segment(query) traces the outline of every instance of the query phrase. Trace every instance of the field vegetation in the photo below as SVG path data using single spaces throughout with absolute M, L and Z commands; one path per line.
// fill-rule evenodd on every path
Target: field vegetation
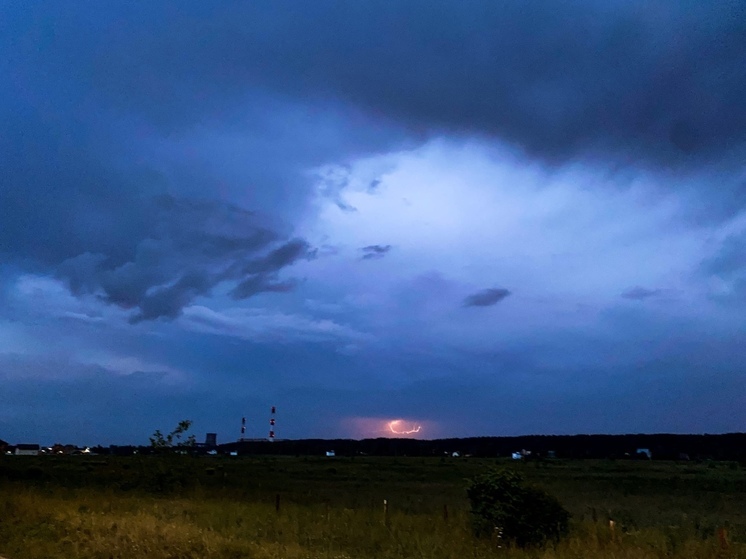
M 746 468 L 735 462 L 683 463 L 621 460 L 577 461 L 550 460 L 515 464 L 500 460 L 467 458 L 291 457 L 237 457 L 149 456 L 117 457 L 0 457 L 0 554 L 11 559 L 46 558 L 353 558 L 619 558 L 746 558 Z M 571 514 L 568 534 L 556 542 L 520 549 L 492 534 L 475 537 L 467 494 L 468 482 L 495 467 L 515 468 L 531 484 L 555 496 Z

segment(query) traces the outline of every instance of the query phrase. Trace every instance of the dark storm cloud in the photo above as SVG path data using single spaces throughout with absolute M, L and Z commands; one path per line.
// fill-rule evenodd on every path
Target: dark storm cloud
M 670 428 L 668 421 L 686 417 L 685 428 L 733 429 L 743 409 L 740 339 L 665 363 L 649 341 L 682 325 L 652 323 L 646 305 L 616 303 L 630 318 L 610 331 L 606 346 L 582 337 L 570 324 L 550 340 L 515 337 L 516 352 L 533 356 L 537 364 L 485 359 L 471 387 L 441 357 L 423 326 L 442 319 L 425 302 L 462 300 L 461 286 L 435 277 L 414 281 L 390 316 L 394 350 L 346 353 L 329 342 L 273 344 L 186 331 L 181 323 L 134 328 L 116 323 L 125 308 L 131 322 L 176 317 L 188 306 L 217 291 L 238 299 L 295 289 L 292 265 L 317 254 L 306 241 L 289 235 L 313 195 L 325 196 L 355 220 L 354 207 L 343 201 L 345 188 L 366 189 L 344 164 L 361 154 L 398 149 L 435 134 L 477 135 L 506 141 L 547 163 L 594 157 L 623 168 L 640 166 L 692 170 L 702 179 L 715 163 L 743 150 L 746 137 L 746 20 L 743 2 L 647 1 L 490 2 L 413 0 L 406 2 L 182 2 L 174 4 L 112 0 L 94 11 L 87 4 L 27 1 L 3 5 L 0 33 L 0 282 L 14 306 L 0 304 L 0 341 L 29 350 L 28 366 L 0 358 L 0 425 L 39 425 L 22 438 L 42 437 L 42 433 L 95 434 L 104 443 L 115 429 L 130 442 L 145 442 L 149 433 L 192 409 L 223 416 L 224 433 L 230 433 L 243 411 L 295 390 L 302 413 L 287 423 L 287 435 L 308 436 L 308 420 L 318 409 L 335 410 L 341 400 L 351 414 L 371 400 L 370 413 L 408 410 L 453 421 L 455 435 L 473 427 L 515 431 L 617 429 L 625 413 L 635 429 Z M 734 238 L 702 269 L 745 294 L 744 239 Z M 57 276 L 82 300 L 50 310 L 58 292 L 46 294 L 24 272 Z M 103 353 L 101 365 L 43 363 L 48 344 L 68 353 Z M 708 203 L 738 212 L 746 198 L 722 194 L 727 168 L 708 183 Z M 508 289 L 491 288 L 463 298 L 463 307 L 490 307 L 510 296 Z M 122 374 L 115 364 L 124 356 L 156 356 L 154 371 Z M 463 356 L 463 372 L 479 368 L 465 332 Z M 205 306 L 203 313 L 251 319 L 257 330 L 273 315 L 224 315 Z M 306 171 L 327 166 L 344 171 L 319 182 Z M 388 245 L 372 245 L 358 254 L 367 260 L 388 254 Z M 718 341 L 717 322 L 702 314 L 701 331 Z M 283 228 L 246 208 L 281 214 L 289 223 Z M 673 349 L 654 343 L 658 353 L 679 355 L 693 343 L 677 341 Z M 349 319 L 363 331 L 371 319 L 353 308 Z M 592 400 L 597 420 L 573 413 Z M 646 358 L 653 365 L 631 380 L 627 374 Z M 384 195 L 385 179 L 366 186 L 371 195 Z M 430 360 L 399 365 L 408 354 L 426 354 Z M 687 362 L 695 382 L 675 380 Z M 358 401 L 338 392 L 341 385 L 360 392 Z M 443 382 L 426 377 L 438 361 Z M 317 398 L 308 388 L 309 378 L 327 394 Z M 726 378 L 722 392 L 712 391 L 712 378 Z M 323 319 L 317 328 L 334 334 L 335 323 Z M 670 387 L 677 387 L 691 398 L 682 405 Z M 113 426 L 101 421 L 113 417 L 136 418 Z M 577 369 L 573 382 L 563 382 L 558 374 Z M 85 307 L 94 297 L 113 308 Z M 191 378 L 197 385 L 190 395 L 181 391 Z M 314 431 L 324 437 L 329 426 L 319 421 Z M 348 299 L 349 293 L 332 293 L 327 300 Z M 611 363 L 616 368 L 606 376 L 597 372 Z M 295 328 L 288 311 L 281 326 Z M 733 362 L 711 366 L 723 354 Z M 630 290 L 637 300 L 653 293 Z M 730 419 L 712 423 L 713 413 Z
M 723 284 L 725 289 L 718 293 L 713 294 L 714 299 L 730 304 L 736 302 L 741 303 L 746 302 L 746 233 L 730 235 L 721 244 L 718 251 L 714 255 L 702 262 L 699 268 L 699 273 L 706 278 L 715 279 Z
M 495 134 L 548 161 L 583 156 L 611 157 L 625 164 L 634 159 L 656 164 L 717 159 L 746 140 L 746 74 L 741 70 L 746 49 L 746 13 L 742 2 L 599 2 L 578 0 L 567 2 L 432 2 L 424 0 L 398 3 L 325 1 L 290 5 L 265 2 L 179 5 L 178 9 L 160 5 L 112 4 L 100 15 L 48 5 L 35 16 L 56 29 L 48 50 L 40 53 L 21 41 L 25 53 L 44 71 L 55 74 L 55 66 L 77 54 L 73 78 L 85 77 L 95 88 L 95 97 L 147 115 L 148 120 L 170 126 L 201 119 L 205 114 L 222 115 L 243 101 L 249 89 L 260 87 L 312 102 L 337 99 L 406 125 L 416 132 L 443 130 Z M 99 33 L 86 23 L 100 17 Z
M 231 291 L 231 296 L 235 299 L 245 299 L 262 292 L 271 292 L 280 293 L 292 291 L 296 285 L 295 281 L 283 281 L 285 282 L 272 281 L 272 278 L 264 274 L 257 274 L 246 279 L 241 282 Z
M 275 272 L 286 266 L 291 264 L 303 256 L 309 256 L 309 246 L 303 239 L 294 239 L 275 249 L 265 256 L 251 261 L 241 267 L 241 274 L 255 274 L 271 272 Z
M 180 184 L 171 184 L 124 154 L 114 163 L 113 156 L 126 153 L 121 142 L 102 132 L 94 117 L 65 111 L 63 102 L 52 123 L 38 106 L 18 101 L 23 108 L 20 116 L 5 106 L 0 106 L 0 116 L 9 126 L 0 139 L 0 224 L 0 261 L 42 274 L 54 274 L 65 280 L 74 295 L 95 294 L 107 303 L 134 310 L 131 321 L 178 316 L 182 308 L 199 296 L 208 295 L 214 286 L 225 281 L 239 283 L 233 295 L 241 299 L 263 291 L 287 291 L 292 284 L 277 281 L 277 274 L 299 258 L 312 256 L 309 245 L 301 239 L 287 240 L 270 219 L 225 201 L 190 198 L 178 195 Z M 209 181 L 202 188 L 210 195 Z
M 62 358 L 6 354 L 0 354 L 0 381 L 5 389 L 0 394 L 0 427 L 5 427 L 14 441 L 31 440 L 48 444 L 62 440 L 86 445 L 119 443 L 138 444 L 147 443 L 147 436 L 159 425 L 176 423 L 174 417 L 192 416 L 198 398 L 181 387 L 176 387 L 166 371 L 135 371 L 124 374 L 101 365 L 77 362 Z M 112 418 L 128 418 L 123 421 L 112 421 Z
M 502 288 L 489 288 L 467 296 L 463 302 L 463 306 L 468 307 L 482 307 L 495 305 L 510 295 L 512 294 L 509 290 Z
M 76 116 L 62 112 L 48 122 L 41 110 L 26 105 L 17 113 L 13 107 L 3 106 L 0 92 L 0 125 L 3 129 L 0 142 L 0 258 L 13 261 L 32 261 L 48 265 L 85 252 L 109 251 L 116 247 L 117 256 L 131 251 L 136 243 L 131 237 L 133 231 L 141 231 L 149 226 L 149 206 L 141 202 L 158 191 L 150 181 L 143 180 L 136 168 L 127 177 L 112 171 L 100 160 L 105 158 L 97 144 L 103 140 L 95 130 L 90 130 L 87 138 L 76 125 Z
M 139 144 L 153 148 L 159 137 L 143 121 L 124 122 L 107 109 L 107 99 L 95 93 L 88 41 L 103 40 L 92 30 L 72 32 L 86 17 L 97 18 L 95 14 L 56 13 L 55 7 L 30 4 L 27 11 L 9 12 L 0 27 L 0 73 L 10 77 L 0 91 L 0 259 L 19 270 L 61 277 L 74 295 L 94 294 L 106 303 L 132 310 L 132 322 L 160 317 L 173 318 L 196 297 L 206 295 L 219 283 L 253 284 L 253 289 L 238 288 L 233 296 L 246 297 L 258 292 L 288 290 L 291 283 L 277 280 L 278 273 L 310 249 L 303 240 L 286 240 L 274 222 L 228 202 L 194 198 L 212 195 L 220 181 L 206 176 L 197 187 L 167 177 Z M 266 163 L 286 147 L 251 151 Z M 252 192 L 283 177 L 282 173 L 266 172 Z M 298 161 L 283 154 L 283 165 L 271 164 L 272 169 L 293 167 Z M 189 166 L 197 149 L 190 145 L 184 163 Z M 100 15 L 102 22 L 117 15 L 115 6 L 110 13 Z M 60 28 L 42 41 L 43 29 Z M 104 41 L 100 46 L 103 53 L 109 45 Z M 278 191 L 288 186 L 283 181 Z
M 366 260 L 383 258 L 391 249 L 393 247 L 390 245 L 369 245 L 361 249 L 364 253 L 362 259 Z
M 721 244 L 717 253 L 703 263 L 702 268 L 705 273 L 709 275 L 715 275 L 725 279 L 731 279 L 746 272 L 746 233 L 744 234 L 738 234 L 727 237 Z
M 299 238 L 278 244 L 277 234 L 259 224 L 259 219 L 251 212 L 224 203 L 175 199 L 169 195 L 153 200 L 155 225 L 137 246 L 133 258 L 122 262 L 102 254 L 85 253 L 64 261 L 57 269 L 57 275 L 66 280 L 73 294 L 94 293 L 108 303 L 137 311 L 130 319 L 136 322 L 160 317 L 175 318 L 181 310 L 198 296 L 208 295 L 213 287 L 224 281 L 239 281 L 232 293 L 235 298 L 246 298 L 263 291 L 288 291 L 292 283 L 276 281 L 278 272 L 300 259 L 312 257 L 307 243 Z
M 649 298 L 654 297 L 661 295 L 663 291 L 660 289 L 650 289 L 639 286 L 636 286 L 625 291 L 621 295 L 621 297 L 628 299 L 641 301 Z
M 245 299 L 261 292 L 275 292 L 279 293 L 291 291 L 295 286 L 295 281 L 276 281 L 276 273 L 283 268 L 292 264 L 301 258 L 310 259 L 315 257 L 316 252 L 311 249 L 307 242 L 301 239 L 293 239 L 275 249 L 265 256 L 252 260 L 239 267 L 239 275 L 244 278 L 231 292 L 231 296 L 235 299 Z M 227 272 L 229 276 L 236 274 L 235 270 Z
M 77 121 L 74 114 L 59 113 L 53 126 L 46 126 L 38 108 L 28 107 L 29 113 L 23 122 L 0 107 L 0 114 L 12 125 L 2 137 L 0 199 L 0 259 L 19 267 L 63 278 L 74 295 L 95 294 L 107 303 L 134 310 L 133 321 L 162 317 L 173 318 L 197 296 L 208 295 L 213 287 L 224 280 L 240 283 L 233 295 L 242 299 L 262 291 L 281 291 L 276 275 L 296 260 L 311 255 L 310 248 L 302 239 L 286 240 L 269 219 L 224 201 L 194 199 L 164 193 L 180 186 L 169 187 L 132 161 L 124 173 L 109 159 L 122 148 L 121 143 L 100 135 L 95 124 Z

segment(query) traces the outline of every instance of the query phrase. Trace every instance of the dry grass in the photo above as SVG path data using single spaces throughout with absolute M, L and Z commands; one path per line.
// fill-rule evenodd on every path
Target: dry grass
M 299 460 L 226 462 L 224 471 L 205 472 L 205 462 L 141 462 L 111 461 L 107 463 L 35 462 L 35 481 L 20 479 L 15 471 L 5 468 L 6 482 L 0 484 L 0 554 L 15 559 L 74 559 L 300 558 L 371 559 L 415 558 L 450 559 L 501 557 L 513 559 L 705 559 L 746 558 L 744 474 L 740 469 L 713 469 L 704 465 L 687 473 L 675 465 L 656 465 L 575 463 L 526 471 L 557 495 L 573 513 L 572 534 L 555 546 L 530 550 L 511 549 L 495 541 L 474 539 L 464 494 L 465 477 L 486 467 L 488 463 L 462 462 L 455 466 L 437 461 L 336 461 L 332 473 L 328 463 Z M 147 473 L 165 467 L 184 469 L 181 475 L 206 473 L 194 485 L 179 482 L 179 491 L 153 491 Z M 716 528 L 730 522 L 728 542 L 720 541 Z M 279 512 L 275 510 L 275 494 L 280 486 L 286 487 Z M 379 496 L 388 495 L 391 505 L 386 520 Z M 90 483 L 85 486 L 74 472 L 81 468 Z M 617 519 L 613 532 L 608 525 L 609 515 Z M 123 489 L 136 481 L 143 484 L 141 488 Z M 443 517 L 443 503 L 448 503 L 448 518 Z M 690 475 L 680 487 L 676 479 Z
M 724 549 L 717 537 L 701 538 L 692 530 L 653 528 L 625 533 L 613 533 L 605 523 L 582 522 L 575 525 L 571 536 L 556 546 L 528 551 L 498 547 L 498 542 L 474 540 L 469 529 L 468 517 L 460 513 L 445 520 L 441 515 L 392 513 L 385 524 L 382 510 L 290 505 L 276 513 L 273 504 L 254 503 L 198 498 L 153 498 L 112 493 L 104 494 L 85 489 L 68 491 L 15 488 L 4 492 L 0 501 L 3 513 L 0 531 L 3 552 L 14 559 L 47 558 L 143 559 L 212 558 L 350 558 L 482 558 L 491 557 L 551 559 L 589 558 L 607 559 L 658 559 L 663 557 L 701 559 L 746 557 L 746 545 L 735 543 Z

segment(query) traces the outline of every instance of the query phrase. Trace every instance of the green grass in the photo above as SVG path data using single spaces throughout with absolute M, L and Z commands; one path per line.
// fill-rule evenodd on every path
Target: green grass
M 40 558 L 237 558 L 241 557 L 336 558 L 462 558 L 505 557 L 526 558 L 716 558 L 746 556 L 746 471 L 737 464 L 706 464 L 616 461 L 560 461 L 520 464 L 478 459 L 253 457 L 255 458 L 129 457 L 6 457 L 0 460 L 0 554 L 13 559 Z M 555 546 L 530 550 L 498 548 L 498 542 L 473 538 L 465 492 L 467 479 L 497 464 L 520 468 L 528 480 L 554 493 L 573 515 L 570 536 Z M 723 547 L 716 531 L 726 528 L 728 545 Z M 388 501 L 388 515 L 384 518 L 383 499 Z

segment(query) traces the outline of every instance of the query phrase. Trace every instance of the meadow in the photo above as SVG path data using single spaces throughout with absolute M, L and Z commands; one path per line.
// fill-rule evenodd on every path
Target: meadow
M 679 462 L 611 460 L 513 462 L 504 460 L 467 458 L 302 457 L 82 456 L 19 457 L 0 457 L 0 555 L 13 559 L 44 558 L 351 558 L 618 558 L 746 558 L 746 468 L 736 462 Z M 516 549 L 497 539 L 478 539 L 472 534 L 466 490 L 468 480 L 492 467 L 518 468 L 528 480 L 555 495 L 572 514 L 570 534 L 560 542 L 534 549 Z

